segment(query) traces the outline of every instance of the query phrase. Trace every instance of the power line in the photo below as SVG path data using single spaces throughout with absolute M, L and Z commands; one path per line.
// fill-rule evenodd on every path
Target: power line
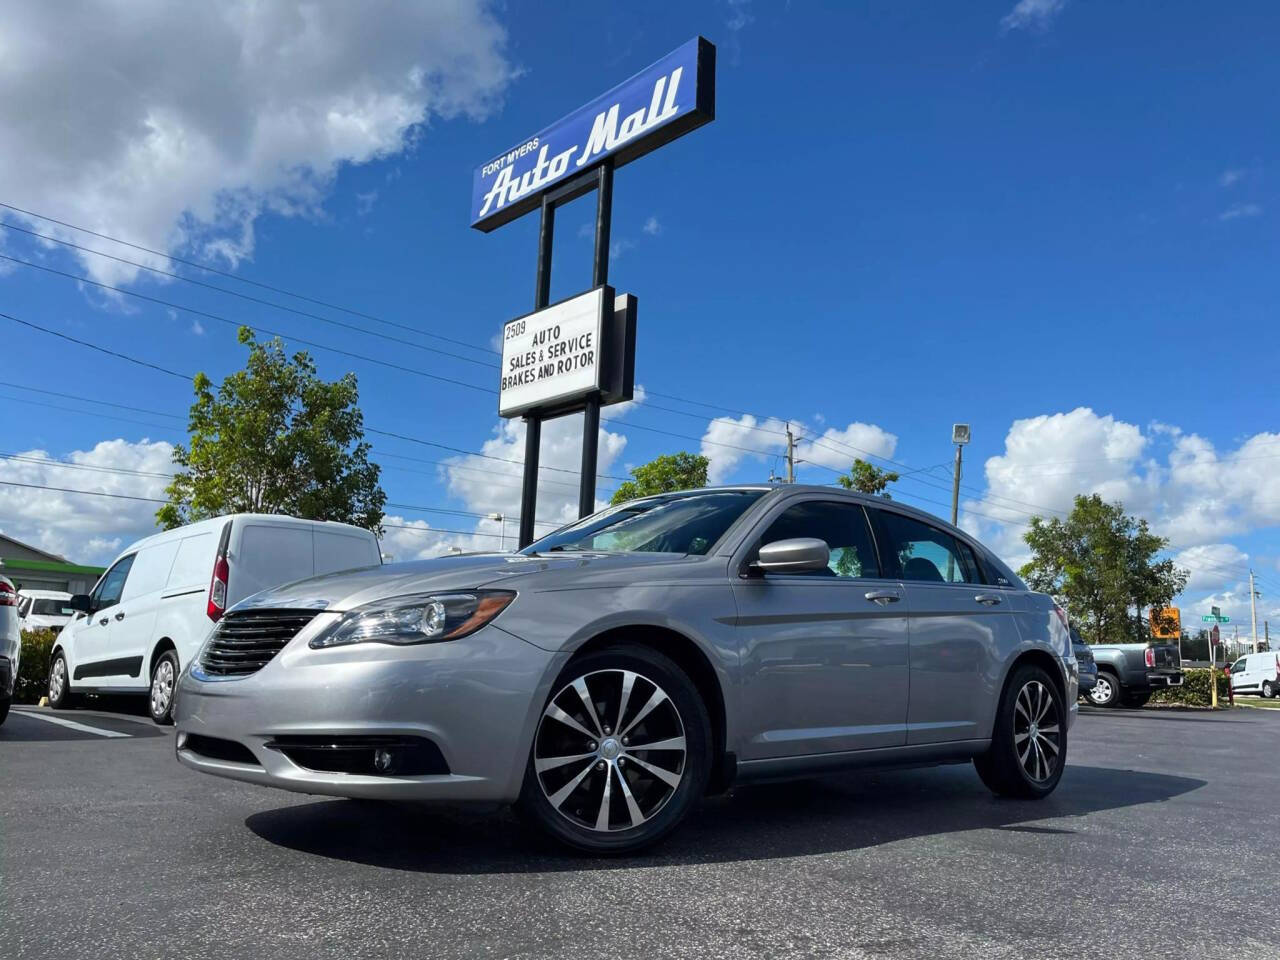
M 9 314 L 0 312 L 0 317 L 50 335 L 118 358 L 189 382 L 193 378 L 158 365 L 119 353 L 104 347 L 61 333 L 31 322 L 23 320 Z
M 69 246 L 79 250 L 178 280 L 245 300 L 337 326 L 404 345 L 497 370 L 499 365 L 490 361 L 465 356 L 374 331 L 351 324 L 263 299 L 150 266 L 91 249 L 63 240 L 0 221 L 0 227 L 25 233 L 44 240 Z M 28 261 L 14 261 L 33 266 Z M 175 305 L 174 309 L 184 309 Z
M 33 219 L 41 220 L 162 258 L 166 260 L 296 299 L 411 332 L 417 333 L 457 345 L 493 354 L 499 353 L 488 347 L 450 338 L 415 327 L 399 323 L 337 304 L 258 281 L 196 261 L 179 257 L 45 215 L 37 213 L 0 201 L 0 208 L 4 208 Z M 55 242 L 76 246 L 68 242 L 47 237 Z M 81 248 L 105 256 L 111 255 Z
M 22 259 L 0 254 L 0 259 L 22 265 L 81 283 L 89 284 L 127 296 L 236 327 L 246 327 L 255 332 L 285 339 L 317 349 L 356 359 L 434 380 L 489 394 L 498 394 L 496 390 L 456 379 L 326 345 L 297 336 L 235 320 L 216 314 L 161 299 Z M 422 347 L 428 351 L 436 348 Z

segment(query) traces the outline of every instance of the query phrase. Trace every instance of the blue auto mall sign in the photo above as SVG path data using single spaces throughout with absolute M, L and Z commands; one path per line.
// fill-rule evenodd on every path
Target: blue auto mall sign
M 504 153 L 475 168 L 470 225 L 487 233 L 537 207 L 545 191 L 591 168 L 609 156 L 618 167 L 714 119 L 714 84 L 715 46 L 699 36 L 590 103 Z

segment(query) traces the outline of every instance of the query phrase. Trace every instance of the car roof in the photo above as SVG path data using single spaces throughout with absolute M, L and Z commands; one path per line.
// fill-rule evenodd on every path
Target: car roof
M 251 521 L 282 525 L 304 525 L 320 527 L 342 528 L 373 536 L 372 531 L 350 524 L 334 521 L 313 520 L 286 515 L 253 513 L 237 513 L 223 515 L 162 531 L 134 542 L 117 555 L 117 559 L 158 542 L 176 537 L 183 538 L 207 532 L 220 531 L 227 521 Z
M 72 594 L 62 591 L 56 591 L 37 589 L 23 589 L 18 591 L 21 596 L 29 598 L 54 599 L 69 599 Z

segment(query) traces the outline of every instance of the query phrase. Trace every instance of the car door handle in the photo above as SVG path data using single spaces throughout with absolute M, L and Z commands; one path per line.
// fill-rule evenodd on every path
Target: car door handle
M 125 617 L 125 612 L 121 611 L 122 612 L 117 612 L 114 616 L 115 621 L 122 621 Z
M 865 593 L 866 600 L 882 605 L 897 602 L 901 599 L 901 595 L 898 591 L 890 590 L 872 590 Z
M 1003 602 L 1003 597 L 993 594 L 980 594 L 974 597 L 976 602 L 986 605 L 991 606 L 997 605 Z
M 100 625 L 106 625 L 109 623 L 109 619 L 107 617 L 103 617 L 98 620 Z

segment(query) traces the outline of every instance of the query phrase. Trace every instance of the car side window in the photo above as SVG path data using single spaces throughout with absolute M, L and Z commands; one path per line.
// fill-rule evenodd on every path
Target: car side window
M 129 555 L 118 561 L 104 576 L 96 591 L 96 598 L 95 607 L 100 610 L 118 604 L 130 570 L 133 564 L 135 555 Z
M 826 542 L 830 550 L 828 569 L 808 572 L 808 576 L 848 578 L 874 578 L 879 576 L 878 562 L 864 511 L 859 504 L 828 501 L 807 501 L 790 506 L 774 519 L 760 539 L 758 547 L 781 540 L 797 538 L 817 538 Z
M 27 616 L 31 603 L 30 598 L 23 598 L 19 600 L 18 609 L 18 614 L 19 618 L 24 618 Z
M 941 583 L 968 583 L 979 584 L 983 582 L 971 550 L 947 532 L 910 517 L 886 510 L 876 510 L 885 539 L 880 545 L 890 563 L 896 559 L 903 579 L 909 581 Z

